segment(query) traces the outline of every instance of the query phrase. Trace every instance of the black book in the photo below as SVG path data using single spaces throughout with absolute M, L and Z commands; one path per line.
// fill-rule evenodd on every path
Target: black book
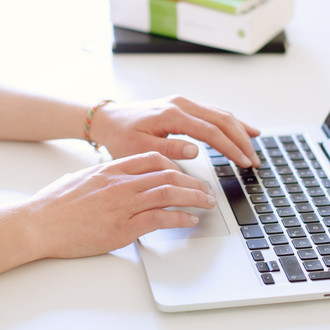
M 224 53 L 233 54 L 233 52 L 216 48 L 196 44 L 175 39 L 152 34 L 140 32 L 118 27 L 113 28 L 114 39 L 112 47 L 112 51 L 115 53 Z M 286 53 L 287 41 L 285 32 L 283 31 L 256 53 Z

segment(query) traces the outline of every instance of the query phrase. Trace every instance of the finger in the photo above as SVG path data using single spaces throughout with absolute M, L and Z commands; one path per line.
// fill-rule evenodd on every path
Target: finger
M 170 185 L 163 185 L 140 193 L 136 196 L 133 210 L 134 214 L 147 210 L 147 209 L 164 208 L 172 206 L 181 207 L 195 207 L 209 209 L 215 205 L 216 201 L 214 196 L 205 193 L 200 190 L 192 189 Z
M 257 129 L 241 121 L 240 122 L 240 123 L 244 128 L 246 132 L 247 132 L 250 137 L 254 137 L 259 136 L 261 132 Z
M 143 192 L 160 186 L 169 185 L 198 190 L 199 190 L 207 194 L 215 196 L 214 192 L 203 182 L 195 178 L 181 172 L 176 171 L 171 169 L 145 174 L 140 175 L 135 178 L 135 186 L 136 192 Z
M 160 229 L 179 228 L 190 227 L 194 226 L 199 222 L 199 218 L 197 216 L 181 211 L 173 211 L 161 209 L 155 209 L 142 212 L 136 215 L 130 219 L 129 227 L 130 227 L 129 231 L 137 236 L 131 240 L 133 240 L 147 233 Z
M 119 169 L 127 174 L 140 174 L 163 170 L 167 169 L 171 169 L 182 172 L 178 165 L 173 162 L 164 156 L 157 152 L 148 152 L 144 153 L 127 157 L 113 161 L 112 164 L 116 167 L 121 168 Z

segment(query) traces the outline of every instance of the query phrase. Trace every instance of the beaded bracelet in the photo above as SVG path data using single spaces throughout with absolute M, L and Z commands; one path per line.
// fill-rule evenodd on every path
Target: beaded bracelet
M 89 134 L 90 130 L 90 128 L 93 116 L 97 109 L 102 108 L 102 107 L 109 103 L 114 102 L 113 100 L 103 100 L 98 104 L 90 109 L 89 110 L 86 119 L 84 130 L 83 134 L 85 139 L 89 144 L 93 146 L 97 152 L 100 146 L 100 145 L 91 139 Z

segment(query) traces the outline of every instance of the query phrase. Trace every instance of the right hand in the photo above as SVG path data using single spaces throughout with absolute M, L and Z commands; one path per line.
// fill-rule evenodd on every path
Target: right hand
M 179 168 L 171 161 L 155 152 L 151 152 L 121 159 L 82 170 L 65 176 L 39 192 L 28 201 L 28 221 L 34 240 L 35 251 L 39 251 L 38 259 L 47 257 L 64 258 L 82 257 L 100 254 L 128 245 L 142 235 L 160 228 L 188 227 L 193 226 L 198 222 L 198 218 L 182 211 L 172 211 L 164 209 L 171 206 L 182 207 L 186 206 L 210 209 L 215 205 L 214 195 L 204 183 L 181 172 Z

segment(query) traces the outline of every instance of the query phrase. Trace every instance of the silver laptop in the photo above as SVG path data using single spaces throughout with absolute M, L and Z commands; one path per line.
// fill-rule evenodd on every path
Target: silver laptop
M 188 210 L 201 216 L 199 224 L 193 228 L 159 230 L 141 237 L 138 243 L 140 252 L 150 284 L 153 297 L 160 310 L 170 312 L 287 302 L 330 298 L 330 292 L 330 201 L 329 160 L 330 114 L 321 128 L 308 129 L 270 130 L 263 132 L 263 136 L 253 140 L 255 148 L 262 161 L 261 167 L 257 169 L 241 169 L 215 150 L 199 142 L 200 152 L 196 159 L 177 162 L 185 172 L 208 183 L 217 194 L 217 206 L 208 211 L 196 209 Z

